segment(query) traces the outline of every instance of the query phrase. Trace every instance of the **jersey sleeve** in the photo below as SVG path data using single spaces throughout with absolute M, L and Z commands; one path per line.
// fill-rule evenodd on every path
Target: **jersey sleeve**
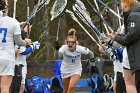
M 21 53 L 25 52 L 26 48 L 27 47 L 20 47 L 19 52 L 20 53 Z
M 81 54 L 85 54 L 85 55 L 89 53 L 90 50 L 88 48 L 81 46 L 79 46 L 79 51 L 80 49 Z
M 62 46 L 59 50 L 59 52 L 64 53 L 64 52 L 66 48 L 65 44 L 64 46 L 63 44 Z
M 26 47 L 21 47 L 21 49 L 20 54 L 25 55 L 27 55 L 33 52 L 33 51 L 32 47 L 24 48 Z
M 21 30 L 19 22 L 17 20 L 13 20 L 15 21 L 14 24 L 14 35 L 16 35 L 21 34 Z

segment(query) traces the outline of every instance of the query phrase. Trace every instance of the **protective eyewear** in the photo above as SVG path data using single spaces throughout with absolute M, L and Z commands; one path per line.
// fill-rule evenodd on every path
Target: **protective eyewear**
M 75 41 L 67 41 L 67 43 L 72 43 L 73 44 L 77 42 Z

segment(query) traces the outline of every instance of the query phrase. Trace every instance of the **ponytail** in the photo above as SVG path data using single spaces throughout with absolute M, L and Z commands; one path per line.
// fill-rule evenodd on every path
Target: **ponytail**
M 76 30 L 73 28 L 72 28 L 68 30 L 68 35 L 65 41 L 66 45 L 67 43 L 68 38 L 72 38 L 75 39 L 77 45 L 78 43 L 76 35 Z
M 76 31 L 76 30 L 72 28 L 72 30 L 71 28 L 68 32 L 68 36 L 74 35 L 75 37 Z

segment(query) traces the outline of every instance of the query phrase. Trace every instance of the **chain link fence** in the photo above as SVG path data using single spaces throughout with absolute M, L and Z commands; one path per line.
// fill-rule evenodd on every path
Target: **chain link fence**
M 45 61 L 43 62 L 44 61 L 40 62 L 32 62 L 30 61 L 26 64 L 28 64 L 28 71 L 27 78 L 29 78 L 29 79 L 34 75 L 39 75 L 45 78 L 50 78 L 54 75 L 53 70 L 52 72 L 53 66 L 55 61 L 53 60 L 46 62 Z M 113 74 L 113 64 L 110 60 L 106 60 L 102 62 L 104 63 L 103 66 L 104 64 L 102 71 L 103 69 L 103 74 Z M 90 73 L 87 68 L 86 62 L 88 61 L 86 60 L 82 60 L 82 66 L 83 70 L 82 72 L 81 79 L 86 79 L 90 77 Z M 80 92 L 85 91 L 89 91 L 89 88 L 87 87 L 85 88 L 76 88 L 75 92 L 76 91 L 82 91 Z M 96 61 L 100 61 L 102 60 L 96 59 Z

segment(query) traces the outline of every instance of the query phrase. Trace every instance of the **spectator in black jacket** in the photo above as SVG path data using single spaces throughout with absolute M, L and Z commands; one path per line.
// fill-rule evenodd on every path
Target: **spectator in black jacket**
M 126 85 L 127 93 L 137 93 L 137 92 L 139 93 L 140 92 L 136 91 L 135 82 L 135 73 L 140 71 L 140 62 L 139 64 L 140 58 L 140 53 L 139 55 L 140 51 L 140 3 L 136 0 L 121 0 L 121 4 L 124 16 L 124 20 L 125 34 L 121 35 L 123 34 L 117 34 L 113 37 L 111 38 L 115 41 L 124 46 L 126 46 L 128 57 L 129 61 L 128 62 L 127 60 L 128 64 L 126 67 L 124 64 L 124 73 L 125 81 Z

